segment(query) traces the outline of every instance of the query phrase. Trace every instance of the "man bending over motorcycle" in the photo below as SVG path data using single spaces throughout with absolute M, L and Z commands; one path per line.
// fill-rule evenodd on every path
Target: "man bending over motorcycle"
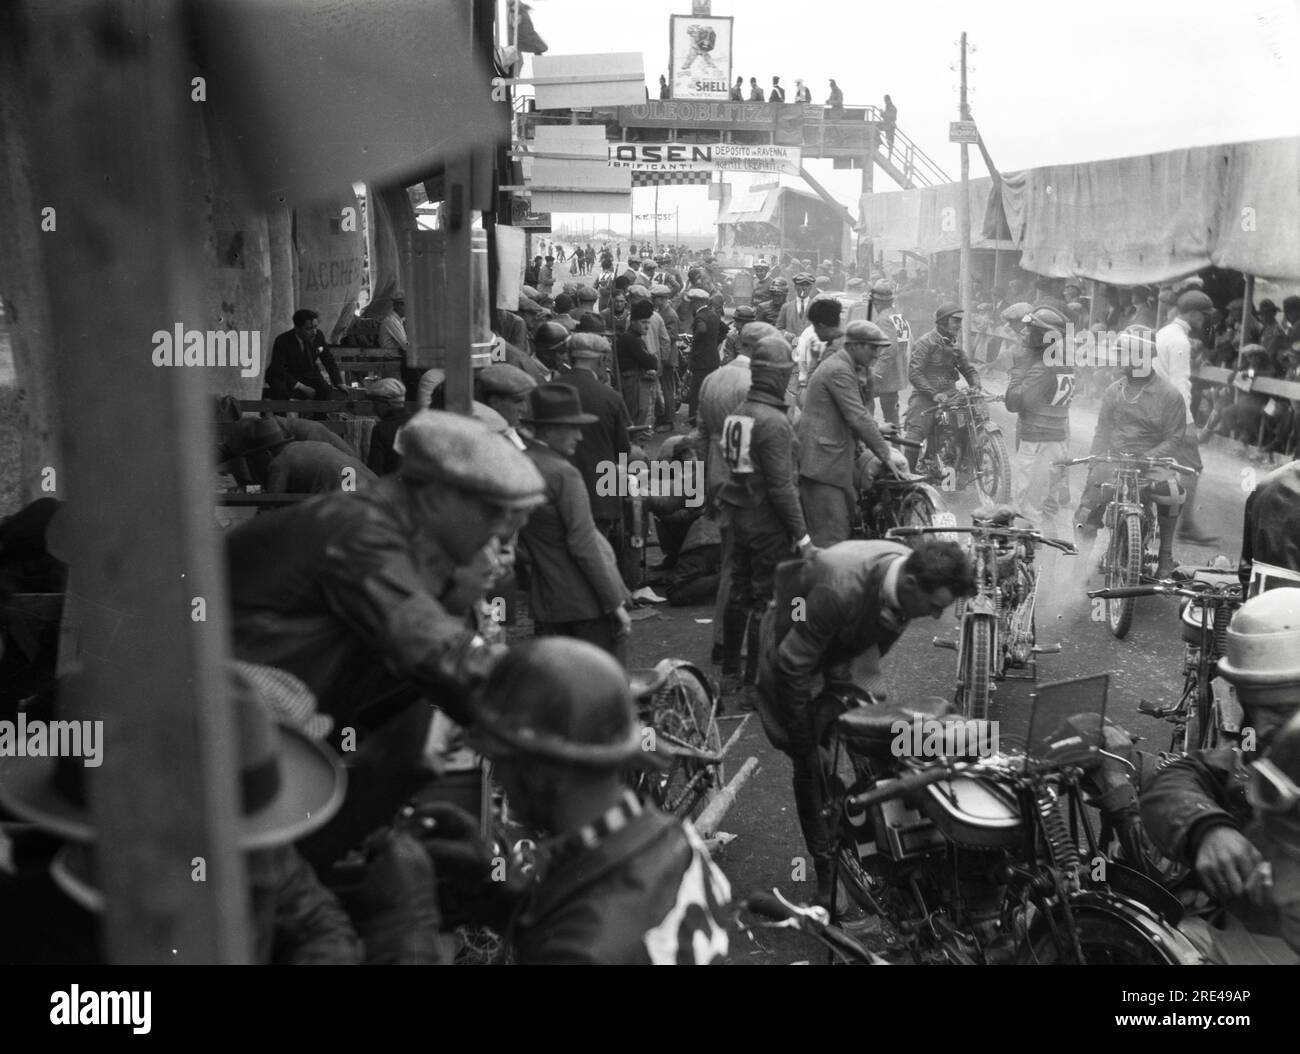
M 909 402 L 905 424 L 905 437 L 918 444 L 933 434 L 936 405 L 942 404 L 955 389 L 959 374 L 973 388 L 981 388 L 979 374 L 956 342 L 961 330 L 962 308 L 954 303 L 940 305 L 935 315 L 935 329 L 921 337 L 914 346 L 909 357 L 908 378 L 913 390 Z M 908 447 L 906 453 L 910 469 L 914 471 L 920 447 Z
M 1153 842 L 1169 857 L 1192 866 L 1202 886 L 1224 910 L 1208 919 L 1189 919 L 1180 927 L 1214 964 L 1300 964 L 1300 902 L 1295 861 L 1300 858 L 1300 790 L 1287 770 L 1295 768 L 1296 745 L 1292 737 L 1274 737 L 1300 710 L 1300 591 L 1280 588 L 1252 598 L 1235 613 L 1228 629 L 1219 673 L 1234 686 L 1256 748 L 1250 752 L 1231 747 L 1195 751 L 1164 766 L 1141 790 L 1141 818 Z
M 1120 335 L 1119 346 L 1124 375 L 1104 392 L 1090 454 L 1155 458 L 1174 457 L 1182 447 L 1186 425 L 1186 409 L 1178 390 L 1148 368 L 1152 357 L 1144 353 L 1155 348 L 1148 328 L 1135 326 Z M 1083 567 L 1090 568 L 1091 551 L 1107 505 L 1102 488 L 1115 478 L 1115 465 L 1093 464 L 1075 516 L 1076 538 Z M 1173 471 L 1157 470 L 1148 475 L 1153 498 L 1157 504 L 1160 535 L 1158 577 L 1167 577 L 1173 568 L 1172 543 L 1182 497 Z
M 805 560 L 782 563 L 776 575 L 775 602 L 766 612 L 761 623 L 757 705 L 769 741 L 793 762 L 793 788 L 798 818 L 816 872 L 819 901 L 825 904 L 831 894 L 830 836 L 823 810 L 823 775 L 819 747 L 822 731 L 834 715 L 834 694 L 847 686 L 883 697 L 880 662 L 913 618 L 929 615 L 937 619 L 959 598 L 975 594 L 974 573 L 963 551 L 954 543 L 922 540 L 913 548 L 891 541 L 846 541 L 811 553 Z M 818 675 L 824 680 L 819 694 L 813 684 Z

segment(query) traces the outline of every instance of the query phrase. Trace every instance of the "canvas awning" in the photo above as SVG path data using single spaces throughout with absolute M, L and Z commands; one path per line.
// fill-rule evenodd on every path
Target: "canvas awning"
M 997 193 L 989 196 L 984 230 L 1007 233 L 1023 250 L 1021 266 L 1035 273 L 1057 277 L 1082 277 L 1120 285 L 1166 282 L 1214 265 L 1269 278 L 1300 279 L 1300 137 L 1190 148 L 1148 155 L 1004 173 Z
M 923 255 L 961 249 L 961 183 L 953 182 L 913 190 L 867 194 L 861 197 L 859 233 L 863 238 L 870 238 L 878 250 L 899 252 L 910 251 Z M 1015 249 L 1016 245 L 1008 240 L 996 240 L 984 235 L 984 209 L 992 188 L 991 177 L 969 180 L 971 243 L 973 249 Z

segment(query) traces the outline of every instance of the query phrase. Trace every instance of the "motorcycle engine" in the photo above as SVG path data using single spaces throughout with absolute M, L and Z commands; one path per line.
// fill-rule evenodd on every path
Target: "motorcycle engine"
M 940 872 L 942 885 L 941 895 L 952 917 L 961 919 L 986 950 L 998 940 L 1006 889 L 1001 877 L 1005 863 L 1006 855 L 1004 850 L 959 848 L 955 850 L 957 857 L 956 868 L 945 868 Z

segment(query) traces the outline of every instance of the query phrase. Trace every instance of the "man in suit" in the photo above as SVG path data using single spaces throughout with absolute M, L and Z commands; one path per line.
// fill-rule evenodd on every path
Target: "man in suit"
M 271 399 L 285 399 L 296 398 L 325 400 L 329 398 L 331 385 L 342 386 L 343 379 L 332 354 L 326 346 L 324 336 L 318 331 L 318 313 L 308 309 L 300 309 L 293 314 L 294 328 L 277 336 L 273 344 L 271 358 L 266 374 L 267 397 Z M 319 366 L 323 364 L 329 376 L 328 382 L 321 374 Z
M 863 384 L 881 347 L 889 347 L 889 339 L 873 322 L 855 321 L 846 329 L 844 346 L 827 356 L 810 377 L 797 430 L 799 442 L 798 459 L 799 491 L 812 543 L 821 549 L 849 539 L 855 503 L 854 474 L 858 439 L 895 475 L 889 445 L 872 418 L 870 396 L 864 397 Z
M 891 343 L 879 353 L 872 370 L 873 388 L 879 401 L 883 418 L 896 427 L 899 423 L 899 393 L 906 388 L 911 340 L 911 328 L 905 317 L 894 306 L 895 291 L 892 283 L 884 280 L 874 283 L 870 291 L 868 320 L 876 323 Z
M 620 538 L 623 519 L 623 498 L 613 493 L 599 493 L 597 485 L 602 464 L 618 464 L 619 456 L 630 454 L 630 431 L 632 424 L 624 399 L 604 378 L 611 355 L 610 343 L 603 335 L 579 332 L 569 339 L 567 351 L 572 369 L 563 375 L 562 382 L 578 390 L 584 409 L 596 419 L 582 426 L 581 437 L 572 458 L 584 482 L 592 512 L 599 532 L 617 546 Z
M 546 383 L 532 393 L 529 421 L 533 434 L 526 452 L 545 482 L 546 503 L 535 511 L 520 532 L 520 550 L 529 568 L 530 602 L 537 636 L 569 636 L 590 642 L 623 662 L 632 621 L 625 605 L 630 598 L 622 581 L 613 549 L 597 530 L 582 475 L 570 460 L 582 438 L 582 426 L 596 424 L 597 416 L 583 412 L 579 392 L 569 384 Z M 616 465 L 601 466 L 604 473 L 616 472 Z
M 780 310 L 776 323 L 777 328 L 785 333 L 788 340 L 793 344 L 810 324 L 807 311 L 813 300 L 814 276 L 806 271 L 800 271 L 793 280 L 796 295 L 784 303 Z
M 954 543 L 922 540 L 913 548 L 891 541 L 846 541 L 827 549 L 815 549 L 803 560 L 784 563 L 776 570 L 775 603 L 766 609 L 761 626 L 757 702 L 764 729 L 771 743 L 793 762 L 793 788 L 798 820 L 816 872 L 819 902 L 826 904 L 831 894 L 830 837 L 823 809 L 823 764 L 818 750 L 819 731 L 836 714 L 826 692 L 849 685 L 883 697 L 880 662 L 912 620 L 927 615 L 937 619 L 957 599 L 975 593 L 974 573 L 962 550 Z M 823 694 L 816 694 L 814 686 L 820 674 L 824 682 Z

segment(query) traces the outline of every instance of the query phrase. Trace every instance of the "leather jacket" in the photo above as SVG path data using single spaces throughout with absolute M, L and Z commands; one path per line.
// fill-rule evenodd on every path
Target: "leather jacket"
M 780 398 L 751 387 L 748 399 L 725 419 L 719 441 L 731 475 L 720 494 L 720 503 L 762 514 L 776 530 L 784 530 L 794 542 L 804 537 L 806 527 L 796 483 L 795 434 L 785 402 Z
M 1291 462 L 1264 476 L 1247 498 L 1245 505 L 1241 565 L 1243 584 L 1249 580 L 1251 563 L 1257 561 L 1300 572 L 1300 462 Z
M 932 330 L 919 339 L 912 348 L 909 359 L 908 378 L 915 393 L 931 397 L 938 393 L 955 390 L 958 376 L 963 376 L 972 387 L 980 385 L 978 373 L 953 338 Z

